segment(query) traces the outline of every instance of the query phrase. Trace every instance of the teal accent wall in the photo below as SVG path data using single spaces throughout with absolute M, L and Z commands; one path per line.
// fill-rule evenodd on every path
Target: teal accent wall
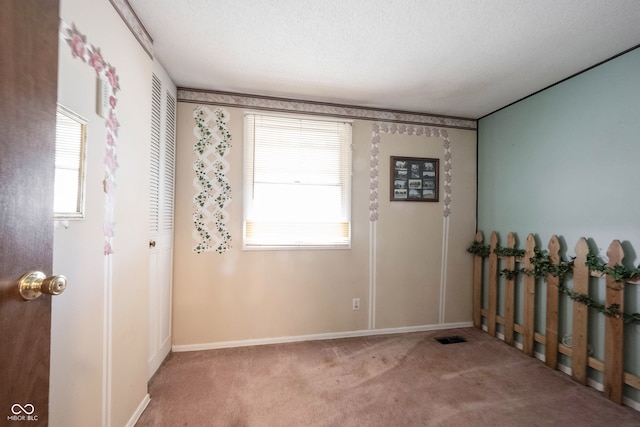
M 522 249 L 528 233 L 534 233 L 545 249 L 553 233 L 560 237 L 567 257 L 574 255 L 574 247 L 580 237 L 586 237 L 605 261 L 608 246 L 614 238 L 621 241 L 627 255 L 623 264 L 636 267 L 640 262 L 640 49 L 636 49 L 481 119 L 478 126 L 478 229 L 485 233 L 485 242 L 493 230 L 499 232 L 501 244 L 506 245 L 507 232 L 516 232 Z M 640 324 L 625 327 L 626 370 L 640 376 Z M 590 338 L 596 356 L 603 356 L 603 316 L 592 313 L 590 322 L 596 325 Z M 640 285 L 627 285 L 625 312 L 640 312 Z M 604 303 L 604 281 L 595 279 L 592 286 L 594 292 Z M 538 332 L 544 332 L 544 312 L 537 312 Z M 571 304 L 564 300 L 561 306 L 561 317 L 570 314 Z M 640 393 L 627 389 L 627 396 L 640 403 Z

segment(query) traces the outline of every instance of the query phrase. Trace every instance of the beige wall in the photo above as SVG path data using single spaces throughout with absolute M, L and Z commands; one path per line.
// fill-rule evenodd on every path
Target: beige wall
M 119 164 L 115 205 L 116 232 L 112 262 L 105 266 L 102 224 L 105 200 L 102 184 L 104 178 L 105 122 L 95 112 L 96 74 L 90 66 L 71 56 L 69 47 L 61 40 L 59 54 L 59 102 L 88 119 L 86 219 L 72 222 L 68 229 L 59 226 L 55 231 L 54 250 L 54 272 L 68 276 L 68 287 L 65 293 L 53 300 L 51 361 L 50 426 L 97 426 L 102 424 L 103 405 L 110 405 L 109 417 L 113 426 L 125 426 L 147 394 L 147 284 L 148 280 L 147 225 L 149 149 L 150 95 L 152 61 L 140 46 L 108 1 L 61 0 L 60 17 L 69 25 L 74 24 L 87 38 L 88 43 L 100 48 L 104 59 L 114 65 L 120 78 L 117 112 L 120 125 L 117 150 Z M 103 396 L 106 384 L 103 377 L 104 367 L 110 368 L 111 394 Z M 111 300 L 112 322 L 108 324 L 105 310 Z M 112 331 L 110 338 L 104 334 L 110 327 Z M 104 345 L 110 339 L 111 345 Z
M 409 328 L 471 320 L 470 261 L 464 250 L 475 229 L 475 131 L 450 130 L 454 166 L 452 212 L 447 222 L 442 219 L 442 204 L 388 202 L 388 155 L 443 157 L 441 139 L 383 134 L 381 144 L 380 219 L 373 227 L 369 221 L 369 168 L 372 121 L 354 122 L 352 226 L 353 241 L 351 250 L 275 251 L 242 251 L 242 110 L 229 107 L 234 145 L 230 155 L 233 200 L 229 208 L 234 249 L 224 254 L 210 253 L 196 254 L 192 251 L 193 133 L 192 104 L 178 104 L 178 146 L 174 290 L 174 345 L 205 344 L 367 330 L 371 328 Z M 87 36 L 87 41 L 100 49 L 105 59 L 117 67 L 122 90 L 119 94 L 118 185 L 115 203 L 116 234 L 112 262 L 106 264 L 102 251 L 102 223 L 104 204 L 102 188 L 105 131 L 103 120 L 95 114 L 95 72 L 86 64 L 72 57 L 63 41 L 60 47 L 59 102 L 88 119 L 87 218 L 56 229 L 54 247 L 54 270 L 69 277 L 69 289 L 53 302 L 50 420 L 52 426 L 99 425 L 106 403 L 112 425 L 125 425 L 146 396 L 148 276 L 147 227 L 151 62 L 108 1 L 61 0 L 61 18 Z M 110 395 L 103 396 L 106 387 L 103 369 L 109 367 Z M 350 300 L 361 298 L 361 309 L 353 312 Z M 111 305 L 112 323 L 105 310 Z M 374 313 L 368 310 L 374 299 Z
M 470 321 L 472 305 L 471 292 L 471 260 L 465 250 L 475 229 L 476 175 L 476 133 L 471 131 L 448 129 L 452 161 L 451 200 L 451 212 L 446 221 L 442 213 L 444 193 L 443 187 L 443 140 L 439 137 L 429 137 L 402 135 L 381 135 L 380 156 L 382 164 L 380 180 L 384 197 L 380 204 L 380 217 L 377 227 L 377 245 L 376 328 L 383 328 L 465 322 Z M 434 157 L 440 159 L 440 203 L 416 203 L 388 202 L 388 186 L 390 170 L 387 159 L 393 155 L 416 157 Z
M 233 199 L 228 208 L 233 248 L 225 253 L 208 252 L 200 254 L 193 253 L 193 184 L 194 104 L 179 103 L 174 266 L 173 344 L 178 347 L 192 345 L 215 346 L 237 341 L 349 332 L 369 329 L 425 327 L 446 323 L 471 321 L 471 258 L 464 251 L 475 231 L 476 132 L 466 130 L 449 130 L 453 160 L 452 212 L 447 221 L 443 219 L 443 203 L 389 203 L 389 155 L 444 158 L 442 139 L 402 135 L 382 135 L 380 146 L 380 218 L 374 227 L 369 221 L 369 174 L 372 121 L 354 121 L 353 144 L 352 248 L 348 250 L 302 250 L 242 251 L 242 189 L 243 109 L 225 108 L 232 114 L 228 126 L 233 136 L 229 174 Z M 352 311 L 352 298 L 361 298 L 361 310 Z M 374 298 L 375 302 L 370 326 L 369 304 Z M 443 272 L 443 247 L 447 248 Z M 443 245 L 445 230 L 448 236 Z

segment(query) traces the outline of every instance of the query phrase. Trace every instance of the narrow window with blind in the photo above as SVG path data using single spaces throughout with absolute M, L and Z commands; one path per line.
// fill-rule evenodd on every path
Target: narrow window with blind
M 351 235 L 350 217 L 351 213 L 351 121 L 264 114 L 245 113 L 244 204 L 244 249 L 329 248 L 350 249 Z
M 65 107 L 58 105 L 56 115 L 55 165 L 54 192 L 54 220 L 80 220 L 84 218 L 85 166 L 86 120 Z

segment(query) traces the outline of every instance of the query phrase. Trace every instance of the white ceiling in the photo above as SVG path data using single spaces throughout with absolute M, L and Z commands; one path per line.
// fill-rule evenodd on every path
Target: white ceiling
M 128 0 L 154 40 L 154 53 L 179 87 L 262 95 L 473 118 L 478 118 L 640 44 L 640 0 L 252 0 Z

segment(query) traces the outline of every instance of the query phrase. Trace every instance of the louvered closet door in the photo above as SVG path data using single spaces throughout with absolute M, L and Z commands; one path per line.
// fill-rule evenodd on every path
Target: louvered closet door
M 176 147 L 175 133 L 176 121 L 176 107 L 175 88 L 164 71 L 154 63 L 155 71 L 152 77 L 152 108 L 150 162 L 149 249 L 150 256 L 149 311 L 149 346 L 148 375 L 150 379 L 171 349 L 171 308 L 173 249 L 175 157 Z

